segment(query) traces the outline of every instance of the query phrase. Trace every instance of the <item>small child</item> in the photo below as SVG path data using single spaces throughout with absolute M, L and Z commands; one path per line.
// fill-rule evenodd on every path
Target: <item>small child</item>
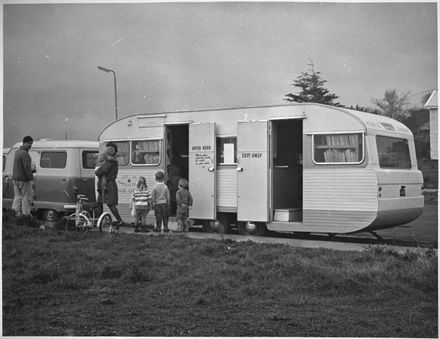
M 115 155 L 116 151 L 115 146 L 112 145 L 114 144 L 107 144 L 106 148 L 103 152 L 98 155 L 96 162 L 95 173 L 99 173 L 100 171 L 105 165 L 107 161 L 118 161 Z M 97 175 L 98 179 L 97 182 L 97 186 L 96 188 L 98 192 L 102 190 L 103 194 L 106 190 L 107 180 L 105 175 Z
M 145 219 L 150 209 L 151 199 L 151 193 L 147 186 L 145 177 L 140 176 L 137 181 L 136 188 L 133 193 L 132 198 L 131 204 L 134 208 L 134 232 L 139 232 L 139 225 L 142 225 L 142 220 Z
M 162 220 L 164 225 L 164 232 L 169 232 L 168 224 L 170 197 L 169 191 L 167 186 L 165 185 L 164 180 L 165 175 L 161 170 L 155 173 L 156 184 L 152 191 L 152 201 L 155 213 L 156 221 L 156 226 L 154 229 L 155 232 L 160 232 L 162 225 Z
M 176 193 L 176 200 L 177 206 L 176 217 L 178 226 L 178 230 L 182 232 L 188 232 L 188 224 L 189 206 L 192 206 L 193 202 L 192 196 L 188 189 L 188 180 L 181 178 L 178 183 L 178 190 Z

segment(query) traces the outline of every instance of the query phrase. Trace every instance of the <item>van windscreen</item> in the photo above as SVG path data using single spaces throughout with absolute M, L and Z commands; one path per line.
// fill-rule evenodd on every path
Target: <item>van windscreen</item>
M 411 163 L 408 143 L 407 139 L 391 137 L 383 136 L 376 136 L 377 149 L 379 160 L 379 164 L 381 168 L 407 169 L 411 169 Z

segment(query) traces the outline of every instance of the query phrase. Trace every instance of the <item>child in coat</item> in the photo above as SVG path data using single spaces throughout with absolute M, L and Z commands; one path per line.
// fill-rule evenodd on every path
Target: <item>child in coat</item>
M 188 226 L 189 206 L 193 205 L 193 200 L 191 194 L 188 189 L 188 180 L 181 178 L 178 183 L 178 190 L 176 193 L 176 199 L 177 207 L 176 216 L 178 228 L 179 231 L 188 232 L 189 224 Z
M 140 176 L 138 179 L 137 184 L 132 196 L 132 201 L 131 201 L 134 220 L 134 232 L 139 232 L 139 225 L 142 225 L 142 220 L 146 220 L 145 219 L 150 209 L 151 202 L 152 198 L 151 193 L 147 186 L 145 177 Z
M 158 171 L 155 175 L 156 180 L 156 184 L 152 191 L 152 203 L 154 208 L 156 220 L 156 226 L 154 229 L 155 232 L 161 232 L 162 223 L 163 221 L 164 227 L 164 232 L 169 232 L 168 226 L 168 222 L 170 205 L 170 196 L 168 188 L 164 182 L 165 175 L 162 171 Z

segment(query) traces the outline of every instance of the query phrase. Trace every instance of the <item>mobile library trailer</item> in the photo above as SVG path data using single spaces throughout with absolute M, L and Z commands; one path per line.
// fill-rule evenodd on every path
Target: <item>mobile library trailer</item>
M 45 220 L 52 221 L 56 219 L 63 213 L 71 212 L 76 206 L 77 199 L 76 195 L 80 193 L 84 194 L 90 203 L 95 202 L 94 169 L 99 147 L 98 142 L 94 141 L 70 140 L 53 140 L 43 139 L 34 141 L 29 153 L 36 170 L 34 177 L 34 209 Z M 3 209 L 11 209 L 14 197 L 14 189 L 12 179 L 13 164 L 15 153 L 23 143 L 18 143 L 10 148 L 3 149 Z
M 383 116 L 342 108 L 311 103 L 286 105 L 168 112 L 157 114 L 139 114 L 125 117 L 107 126 L 99 136 L 100 148 L 110 141 L 116 142 L 118 146 L 119 175 L 117 180 L 119 191 L 121 215 L 129 216 L 129 201 L 138 176 L 146 176 L 148 187 L 153 188 L 155 171 L 161 170 L 165 172 L 171 196 L 175 195 L 179 177 L 188 178 L 194 202 L 189 217 L 209 229 L 221 226 L 226 230 L 234 223 L 242 234 L 262 234 L 266 229 L 285 232 L 348 233 L 386 228 L 412 221 L 422 213 L 424 200 L 421 192 L 423 182 L 422 175 L 417 166 L 413 135 L 407 127 L 397 121 Z

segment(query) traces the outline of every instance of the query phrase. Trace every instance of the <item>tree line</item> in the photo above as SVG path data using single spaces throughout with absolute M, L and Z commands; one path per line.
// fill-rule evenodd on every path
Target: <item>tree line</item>
M 386 89 L 381 98 L 371 99 L 375 107 L 365 107 L 357 105 L 348 107 L 336 101 L 339 97 L 335 93 L 331 93 L 325 86 L 326 80 L 322 78 L 321 73 L 315 70 L 313 62 L 310 62 L 310 72 L 302 72 L 294 81 L 292 85 L 299 89 L 294 93 L 289 93 L 285 95 L 285 100 L 291 102 L 312 102 L 353 109 L 386 116 L 404 123 L 410 116 L 409 99 L 410 93 L 400 92 L 396 89 Z M 423 105 L 427 100 L 431 93 L 427 93 L 423 98 Z

